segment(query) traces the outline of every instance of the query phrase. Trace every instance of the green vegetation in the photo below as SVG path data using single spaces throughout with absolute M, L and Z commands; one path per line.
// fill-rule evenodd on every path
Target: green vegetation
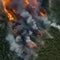
M 39 56 L 37 60 L 60 60 L 60 32 L 56 29 L 52 27 L 50 29 L 51 34 L 54 36 L 54 39 L 47 39 L 43 40 L 45 41 L 45 47 L 43 48 L 42 46 L 40 51 L 39 53 Z

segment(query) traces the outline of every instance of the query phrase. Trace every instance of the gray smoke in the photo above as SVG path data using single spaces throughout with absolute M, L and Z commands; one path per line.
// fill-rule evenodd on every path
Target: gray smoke
M 22 58 L 24 58 L 24 60 L 29 60 L 30 57 L 33 56 L 33 59 L 38 55 L 32 50 L 26 47 L 24 47 L 24 49 L 22 44 L 18 45 L 16 42 L 16 39 L 15 39 L 13 34 L 12 33 L 8 33 L 7 37 L 6 38 L 7 42 L 8 41 L 10 45 L 10 49 L 11 51 L 15 51 L 17 55 L 18 56 Z M 23 54 L 24 51 L 28 54 L 26 55 Z
M 9 33 L 6 38 L 7 42 L 8 40 L 10 45 L 10 50 L 13 51 L 15 51 L 18 56 L 22 57 L 23 58 L 28 56 L 23 56 L 22 54 L 24 50 L 23 51 L 22 45 L 18 45 L 16 42 L 13 34 Z M 26 49 L 29 50 L 27 52 L 30 50 Z M 30 55 L 30 54 L 29 53 L 29 55 Z M 27 58 L 26 57 L 26 59 L 27 59 Z

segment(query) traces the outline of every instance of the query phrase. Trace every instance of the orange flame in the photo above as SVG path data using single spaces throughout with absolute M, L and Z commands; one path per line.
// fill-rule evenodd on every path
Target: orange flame
M 42 13 L 44 12 L 39 11 L 39 13 L 41 16 L 45 16 L 47 14 Z
M 32 2 L 31 4 L 31 0 L 24 0 L 24 3 L 27 8 L 28 4 L 30 6 L 33 8 L 37 7 L 36 6 L 35 4 L 37 3 L 37 0 L 32 0 Z
M 44 17 L 45 15 L 46 17 L 46 12 L 42 12 L 40 9 L 38 12 L 39 15 Z
M 11 0 L 2 0 L 3 9 L 10 21 L 12 20 L 16 20 L 17 16 L 16 18 L 16 9 L 12 8 L 12 11 L 6 7 L 8 6 L 12 6 L 12 4 Z M 25 7 L 30 6 L 33 8 L 34 8 L 38 7 L 36 5 L 38 1 L 39 0 L 24 0 L 24 3 Z M 45 16 L 45 14 L 43 12 L 39 11 L 39 13 L 41 16 Z M 38 13 L 38 12 L 37 11 L 37 13 Z
M 38 7 L 37 3 L 38 5 L 38 0 L 24 0 L 24 3 L 25 7 L 29 6 L 33 8 L 37 8 Z M 47 15 L 38 9 L 37 13 L 41 16 L 44 16 Z
M 9 0 L 2 0 L 3 9 L 7 16 L 8 16 L 9 20 L 15 20 L 15 19 L 12 14 L 13 13 L 6 8 L 8 7 L 6 6 L 11 5 L 11 1 Z M 14 10 L 13 10 L 14 12 L 16 11 Z
M 28 0 L 24 0 L 25 7 L 26 6 L 30 5 L 29 4 L 29 1 Z

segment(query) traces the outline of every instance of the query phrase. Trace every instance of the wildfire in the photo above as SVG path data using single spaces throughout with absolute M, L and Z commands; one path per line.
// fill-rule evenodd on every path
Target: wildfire
M 10 21 L 11 20 L 16 20 L 18 18 L 16 13 L 16 9 L 11 7 L 13 6 L 13 4 L 11 0 L 2 0 L 2 3 L 3 9 Z M 29 5 L 32 9 L 37 8 L 38 4 L 37 6 L 38 2 L 38 0 L 24 0 L 24 3 L 25 7 L 29 7 Z M 36 12 L 39 14 L 41 15 L 39 16 L 44 16 L 46 15 L 42 12 L 38 10 L 39 12 L 40 13 Z
M 8 16 L 9 20 L 15 20 L 15 17 L 12 15 L 14 15 L 11 11 L 7 9 L 7 6 L 11 5 L 11 1 L 9 0 L 2 0 L 3 9 L 7 16 Z M 15 10 L 12 11 L 15 12 Z

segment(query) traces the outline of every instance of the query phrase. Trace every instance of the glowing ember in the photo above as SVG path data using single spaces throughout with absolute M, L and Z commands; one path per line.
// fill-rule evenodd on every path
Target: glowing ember
M 11 1 L 9 0 L 2 0 L 2 3 L 4 11 L 8 17 L 10 21 L 11 20 L 15 20 L 15 17 L 13 16 L 14 14 L 10 11 L 7 9 L 7 6 L 11 5 Z M 14 12 L 16 11 L 14 10 L 13 10 Z

